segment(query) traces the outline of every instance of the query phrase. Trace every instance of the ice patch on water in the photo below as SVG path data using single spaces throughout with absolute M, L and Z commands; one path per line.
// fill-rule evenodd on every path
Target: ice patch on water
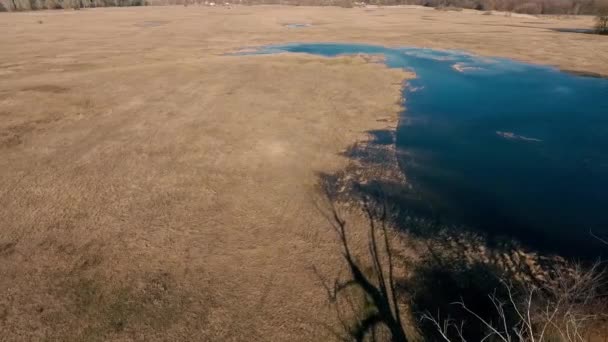
M 501 137 L 507 139 L 512 140 L 516 140 L 532 142 L 542 142 L 543 140 L 535 138 L 518 135 L 512 132 L 510 132 L 496 131 L 496 134 Z
M 477 70 L 478 70 L 482 69 L 480 67 L 470 66 L 466 64 L 462 63 L 457 63 L 452 65 L 452 68 L 457 71 L 462 73 L 465 72 Z

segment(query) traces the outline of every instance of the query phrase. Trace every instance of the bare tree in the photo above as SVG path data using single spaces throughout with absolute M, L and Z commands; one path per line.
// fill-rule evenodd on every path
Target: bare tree
M 595 25 L 595 29 L 598 34 L 608 34 L 608 13 L 602 13 L 597 16 L 595 20 L 596 21 Z
M 586 341 L 585 334 L 602 313 L 592 305 L 602 299 L 599 291 L 605 284 L 605 273 L 600 269 L 601 263 L 597 262 L 592 267 L 586 269 L 579 265 L 574 265 L 572 269 L 556 272 L 555 277 L 560 280 L 555 287 L 547 288 L 526 287 L 523 296 L 514 295 L 514 285 L 505 281 L 501 281 L 507 290 L 507 298 L 501 298 L 494 293 L 488 296 L 495 308 L 499 318 L 498 322 L 489 321 L 472 310 L 462 300 L 452 304 L 459 306 L 487 328 L 487 333 L 483 340 L 497 340 L 505 342 L 520 341 L 540 342 L 547 341 L 580 342 Z M 437 330 L 444 340 L 449 342 L 466 341 L 463 336 L 463 322 L 457 322 L 449 318 L 441 319 L 440 315 L 433 316 L 429 313 L 424 313 L 421 319 L 430 322 Z M 518 315 L 515 323 L 510 323 L 505 313 L 507 308 L 513 311 Z M 455 331 L 459 340 L 454 340 L 449 337 L 455 335 L 450 331 Z

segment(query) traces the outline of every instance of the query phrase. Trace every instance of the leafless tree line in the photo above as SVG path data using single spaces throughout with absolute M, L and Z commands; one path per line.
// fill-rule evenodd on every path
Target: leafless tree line
M 7 11 L 22 11 L 48 9 L 75 9 L 101 7 L 141 6 L 146 5 L 146 0 L 0 0 L 0 7 Z
M 608 34 L 608 10 L 603 13 L 599 14 L 596 18 L 596 24 L 595 28 L 597 33 L 600 34 Z
M 608 1 L 604 0 L 402 0 L 414 4 L 433 7 L 445 7 L 449 6 L 487 11 L 491 10 L 522 13 L 536 15 L 544 14 L 567 15 L 572 15 L 587 14 L 596 15 L 604 11 L 608 10 Z
M 247 5 L 266 4 L 275 4 L 305 6 L 330 6 L 351 7 L 368 4 L 389 6 L 394 5 L 419 5 L 440 8 L 444 7 L 473 9 L 485 11 L 495 10 L 500 11 L 535 14 L 578 15 L 585 14 L 600 15 L 608 10 L 608 0 L 364 0 L 360 1 L 354 0 L 230 0 L 217 2 L 218 5 L 226 3 Z M 119 6 L 139 6 L 147 4 L 147 0 L 0 0 L 0 9 L 11 11 L 45 9 L 56 9 Z M 199 4 L 204 1 L 184 0 L 150 0 L 149 5 Z

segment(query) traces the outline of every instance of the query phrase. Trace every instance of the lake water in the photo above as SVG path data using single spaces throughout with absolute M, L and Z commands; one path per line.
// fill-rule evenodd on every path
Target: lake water
M 384 56 L 386 65 L 392 68 L 402 68 L 414 71 L 418 77 L 409 81 L 404 90 L 406 110 L 402 115 L 396 134 L 396 147 L 401 151 L 400 166 L 423 201 L 445 222 L 468 225 L 488 232 L 514 236 L 523 241 L 573 255 L 588 256 L 607 250 L 589 235 L 590 230 L 599 235 L 608 235 L 608 146 L 608 80 L 567 74 L 551 67 L 527 64 L 505 59 L 480 57 L 457 51 L 445 51 L 415 48 L 389 48 L 380 46 L 353 44 L 306 44 L 268 46 L 257 50 L 256 54 L 289 52 L 329 56 L 348 54 L 379 54 Z

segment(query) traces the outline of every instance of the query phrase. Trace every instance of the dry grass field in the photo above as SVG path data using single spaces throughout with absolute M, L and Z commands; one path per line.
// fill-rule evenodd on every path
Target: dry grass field
M 394 126 L 400 107 L 400 88 L 408 73 L 388 69 L 361 56 L 327 59 L 303 55 L 229 56 L 224 54 L 246 47 L 285 42 L 322 41 L 355 42 L 468 50 L 482 55 L 507 57 L 579 71 L 608 75 L 608 37 L 559 31 L 592 27 L 592 17 L 564 18 L 486 15 L 471 11 L 449 12 L 418 8 L 341 9 L 328 7 L 186 7 L 91 8 L 86 10 L 0 13 L 0 341 L 95 341 L 99 340 L 226 341 L 326 341 L 334 338 L 327 328 L 336 322 L 312 266 L 329 278 L 345 272 L 336 237 L 316 205 L 318 172 L 337 172 L 350 162 L 339 153 L 358 141 L 367 139 L 366 131 Z M 311 23 L 311 28 L 289 29 L 286 23 Z

